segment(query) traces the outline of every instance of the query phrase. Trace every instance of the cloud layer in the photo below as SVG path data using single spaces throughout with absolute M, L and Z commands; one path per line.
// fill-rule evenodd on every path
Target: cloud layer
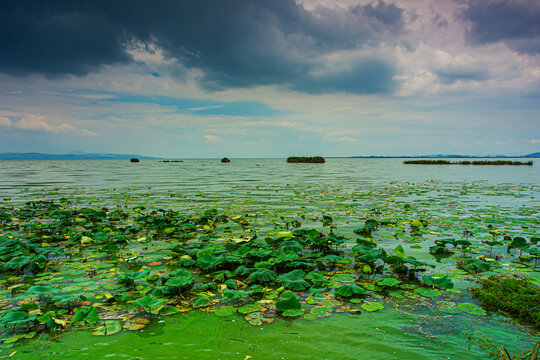
M 403 9 L 393 4 L 382 1 L 372 4 L 342 8 L 320 7 L 310 12 L 293 0 L 268 1 L 264 0 L 249 1 L 243 0 L 218 1 L 214 2 L 165 0 L 157 4 L 150 0 L 114 1 L 36 1 L 23 0 L 14 2 L 2 2 L 0 13 L 0 71 L 12 74 L 42 73 L 51 76 L 88 74 L 107 65 L 126 64 L 133 61 L 129 48 L 142 46 L 148 49 L 159 49 L 167 60 L 174 59 L 179 65 L 177 71 L 196 69 L 200 71 L 199 83 L 206 89 L 219 89 L 265 85 L 281 85 L 310 93 L 334 92 L 341 91 L 355 93 L 389 93 L 395 86 L 393 78 L 395 70 L 391 60 L 379 55 L 350 56 L 347 62 L 338 67 L 331 67 L 326 61 L 329 54 L 375 48 L 382 42 L 396 42 L 404 28 Z
M 74 149 L 173 156 L 282 156 L 317 153 L 330 156 L 373 154 L 381 155 L 443 153 L 528 153 L 538 151 L 540 111 L 540 3 L 536 0 L 232 0 L 221 1 L 131 0 L 0 0 L 0 150 L 68 152 Z

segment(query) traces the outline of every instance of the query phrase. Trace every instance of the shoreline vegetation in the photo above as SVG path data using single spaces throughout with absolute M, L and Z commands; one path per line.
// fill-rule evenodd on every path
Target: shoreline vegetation
M 419 165 L 501 165 L 520 166 L 518 165 L 532 166 L 533 162 L 531 161 L 525 162 L 505 160 L 498 160 L 488 161 L 490 160 L 482 161 L 460 161 L 438 160 L 406 160 L 402 163 L 406 164 Z
M 294 156 L 292 157 L 288 157 L 286 161 L 288 163 L 325 163 L 325 158 L 320 156 L 310 157 L 298 157 Z

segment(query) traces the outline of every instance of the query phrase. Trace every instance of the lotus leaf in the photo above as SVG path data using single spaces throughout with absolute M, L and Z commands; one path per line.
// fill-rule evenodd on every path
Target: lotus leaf
M 276 310 L 281 312 L 292 309 L 299 309 L 301 308 L 301 304 L 299 301 L 298 296 L 295 295 L 292 291 L 288 290 L 282 292 L 276 304 Z
M 125 329 L 129 331 L 133 331 L 140 330 L 146 327 L 152 321 L 148 318 L 142 317 L 135 317 L 124 322 L 123 327 Z
M 367 311 L 372 312 L 380 310 L 384 308 L 384 305 L 381 304 L 376 302 L 369 302 L 361 305 L 361 308 Z
M 237 267 L 234 271 L 234 275 L 241 276 L 246 276 L 250 275 L 253 270 L 254 269 L 247 268 L 247 267 L 242 265 L 242 266 Z
M 81 307 L 76 310 L 75 314 L 70 321 L 73 324 L 78 323 L 76 322 L 92 324 L 96 323 L 99 319 L 99 314 L 96 308 L 89 306 L 85 306 L 87 307 Z
M 262 312 L 254 312 L 245 316 L 246 322 L 247 320 L 249 324 L 256 326 L 261 326 L 263 323 L 266 324 L 272 323 L 275 319 L 273 318 L 264 317 L 264 315 Z
M 402 282 L 398 280 L 393 278 L 384 278 L 378 280 L 377 283 L 379 286 L 388 287 L 395 287 L 401 283 Z
M 303 279 L 306 274 L 303 270 L 297 269 L 290 272 L 278 276 L 277 280 L 283 284 L 286 288 L 294 290 L 303 290 L 309 287 L 309 283 Z
M 257 283 L 265 283 L 274 281 L 277 277 L 277 274 L 273 271 L 269 269 L 262 268 L 262 269 L 255 270 L 257 271 L 251 273 L 248 279 L 249 281 Z
M 302 251 L 303 249 L 302 245 L 297 242 L 293 240 L 289 240 L 282 242 L 280 245 L 280 249 L 285 252 L 291 252 L 298 253 Z
M 165 286 L 167 286 L 182 289 L 186 288 L 192 285 L 193 283 L 193 279 L 192 275 L 189 271 L 182 269 L 178 270 L 177 270 L 172 274 L 170 274 L 174 276 L 169 278 L 165 281 Z
M 469 314 L 481 316 L 482 315 L 486 315 L 486 311 L 477 305 L 470 303 L 459 303 L 457 306 L 458 309 Z
M 3 341 L 4 344 L 8 344 L 13 343 L 23 338 L 30 339 L 36 336 L 36 332 L 31 332 L 29 333 L 22 333 L 11 336 L 13 337 L 5 338 Z
M 338 288 L 335 290 L 336 294 L 337 294 L 344 297 L 349 297 L 355 294 L 363 294 L 367 291 L 357 285 L 354 284 L 350 285 L 343 285 Z
M 36 295 L 41 297 L 54 295 L 60 292 L 61 289 L 55 287 L 49 286 L 31 286 L 27 291 L 28 294 Z
M 19 325 L 34 321 L 37 317 L 34 315 L 29 315 L 27 312 L 23 311 L 9 311 L 9 312 L 5 314 L 1 319 L 0 317 L 0 324 L 5 325 Z
M 238 312 L 239 312 L 242 314 L 248 314 L 256 311 L 260 311 L 261 310 L 261 306 L 257 304 L 248 304 L 238 308 Z
M 233 314 L 237 311 L 236 310 L 234 307 L 230 306 L 224 306 L 219 308 L 213 313 L 217 316 L 223 317 L 232 315 Z
M 410 222 L 410 223 L 411 228 L 414 228 L 419 229 L 423 227 L 423 223 L 419 220 L 414 220 Z
M 159 300 L 154 296 L 152 295 L 147 295 L 143 297 L 134 301 L 134 304 L 140 307 L 150 307 L 162 304 L 164 302 Z
M 224 285 L 226 285 L 228 289 L 233 289 L 237 290 L 238 288 L 238 284 L 234 279 L 230 279 L 226 281 L 225 280 Z
M 311 282 L 317 286 L 324 286 L 329 283 L 329 279 L 328 279 L 319 273 L 314 271 L 312 271 L 306 275 L 306 279 L 310 280 Z
M 122 329 L 122 325 L 120 321 L 116 320 L 108 320 L 104 321 L 103 325 L 97 328 L 96 329 L 92 334 L 98 336 L 106 336 L 115 334 L 121 331 Z
M 423 276 L 423 281 L 425 284 L 435 286 L 440 288 L 449 289 L 453 289 L 454 283 L 446 276 L 438 278 L 426 275 Z
M 212 248 L 208 248 L 206 249 L 200 250 L 197 254 L 197 265 L 203 270 L 208 270 L 209 268 L 217 266 L 220 262 L 220 258 L 214 256 L 214 249 Z
M 241 291 L 230 289 L 224 289 L 223 291 L 223 295 L 226 299 L 231 300 L 233 300 L 241 298 L 248 296 L 254 292 L 250 290 L 246 291 Z
M 431 289 L 425 288 L 417 288 L 419 289 L 415 289 L 414 292 L 415 293 L 422 296 L 427 297 L 435 297 L 441 295 L 441 294 L 439 291 Z
M 206 306 L 210 303 L 210 299 L 208 297 L 204 296 L 201 296 L 193 300 L 193 307 L 197 308 Z

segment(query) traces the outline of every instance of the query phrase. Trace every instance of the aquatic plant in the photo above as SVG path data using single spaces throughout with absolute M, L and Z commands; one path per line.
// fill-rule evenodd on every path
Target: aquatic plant
M 494 276 L 493 275 L 486 278 L 482 278 L 477 281 L 481 287 L 472 287 L 471 290 L 474 296 L 480 300 L 485 308 L 492 311 L 498 311 L 524 324 L 533 326 L 536 330 L 540 330 L 540 286 L 530 281 L 531 279 L 508 275 Z
M 294 156 L 292 157 L 288 157 L 286 161 L 288 163 L 325 163 L 325 161 L 324 157 L 317 156 L 313 157 L 298 157 Z
M 406 160 L 402 163 L 406 164 L 425 165 L 507 165 L 520 166 L 518 165 L 533 166 L 533 161 L 522 162 L 518 161 L 502 160 L 488 160 L 478 161 L 480 160 L 472 161 L 459 161 L 437 160 Z
M 181 311 L 208 311 L 220 316 L 243 316 L 251 324 L 271 323 L 277 314 L 290 319 L 300 317 L 310 321 L 337 312 L 377 311 L 386 307 L 372 299 L 417 296 L 427 298 L 443 296 L 453 285 L 448 274 L 423 274 L 433 264 L 413 258 L 405 247 L 436 228 L 432 217 L 418 213 L 411 219 L 403 205 L 397 207 L 405 218 L 385 219 L 374 218 L 381 212 L 372 208 L 360 224 L 352 223 L 348 234 L 339 230 L 343 220 L 336 214 L 325 214 L 309 221 L 318 229 L 295 227 L 288 217 L 267 232 L 259 230 L 254 216 L 248 213 L 229 215 L 215 208 L 206 208 L 197 213 L 184 214 L 179 211 L 139 206 L 129 208 L 77 207 L 66 200 L 59 203 L 48 201 L 35 201 L 16 207 L 0 206 L 3 221 L 0 225 L 0 257 L 7 266 L 0 267 L 0 289 L 5 295 L 6 308 L 0 312 L 5 324 L 5 339 L 12 342 L 24 339 L 32 333 L 91 325 L 95 335 L 102 336 L 142 328 L 157 316 L 166 316 Z M 469 256 L 469 252 L 489 249 L 480 240 L 446 238 L 441 235 L 434 244 L 450 251 L 461 250 L 464 254 L 455 260 L 458 268 L 477 273 L 487 264 L 488 269 L 499 269 L 496 264 Z M 507 240 L 510 250 L 519 248 L 533 258 L 539 241 Z M 399 231 L 406 240 L 391 249 L 382 241 L 381 233 L 391 237 Z M 457 311 L 478 314 L 482 309 L 461 303 Z M 31 298 L 32 304 L 17 305 Z M 297 222 L 310 223 L 305 216 Z M 515 257 L 512 252 L 498 256 Z M 9 316 L 9 312 L 23 312 Z

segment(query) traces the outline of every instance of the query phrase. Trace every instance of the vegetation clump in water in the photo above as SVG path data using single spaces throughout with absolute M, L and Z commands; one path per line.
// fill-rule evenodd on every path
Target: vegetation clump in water
M 477 281 L 483 287 L 475 287 L 471 288 L 473 295 L 480 300 L 485 308 L 492 311 L 498 311 L 524 324 L 533 326 L 536 330 L 540 330 L 540 286 L 531 282 L 530 279 L 513 276 L 495 276 L 494 275 L 481 279 Z
M 491 161 L 487 160 L 479 161 L 459 161 L 437 160 L 406 160 L 402 163 L 406 164 L 423 165 L 511 165 L 516 166 L 523 165 L 530 166 L 534 165 L 532 161 L 525 162 L 505 160 L 495 160 Z
M 288 157 L 286 161 L 288 163 L 325 163 L 325 158 L 320 156 L 316 156 L 314 157 Z
M 239 311 L 250 324 L 269 323 L 277 316 L 296 318 L 311 310 L 304 319 L 313 320 L 337 312 L 378 311 L 386 306 L 374 301 L 403 286 L 403 290 L 422 296 L 433 297 L 441 294 L 437 289 L 452 289 L 452 281 L 445 277 L 420 276 L 432 265 L 406 255 L 402 246 L 387 251 L 362 238 L 357 239 L 357 245 L 350 249 L 346 246 L 346 238 L 330 230 L 327 234 L 314 229 L 297 229 L 293 231 L 277 231 L 260 240 L 254 231 L 223 237 L 217 235 L 216 228 L 236 223 L 244 228 L 250 223 L 241 216 L 228 217 L 215 209 L 207 210 L 199 216 L 182 214 L 177 211 L 136 208 L 132 211 L 103 208 L 73 208 L 67 200 L 62 204 L 51 201 L 32 201 L 18 207 L 0 206 L 0 259 L 4 262 L 0 268 L 0 290 L 4 307 L 0 312 L 1 336 L 6 343 L 32 337 L 39 332 L 90 325 L 96 326 L 95 335 L 111 335 L 123 329 L 136 330 L 143 328 L 155 317 L 193 310 L 213 312 L 218 316 L 229 316 Z M 362 230 L 388 226 L 393 222 L 368 219 Z M 333 222 L 332 216 L 325 215 L 322 222 L 328 226 Z
M 221 162 L 224 163 L 230 163 L 230 159 L 229 159 L 226 157 L 225 157 L 221 159 Z
M 199 312 L 211 313 L 217 317 L 237 318 L 252 325 L 314 320 L 340 312 L 353 313 L 389 310 L 380 316 L 396 311 L 405 316 L 416 316 L 425 310 L 448 323 L 468 323 L 471 316 L 486 316 L 485 310 L 475 304 L 462 301 L 463 284 L 478 276 L 516 273 L 537 279 L 537 223 L 534 206 L 516 208 L 510 217 L 507 207 L 481 208 L 456 200 L 456 194 L 479 193 L 518 196 L 534 192 L 534 188 L 508 184 L 493 186 L 480 183 L 454 184 L 427 182 L 413 185 L 398 182 L 389 186 L 356 190 L 350 193 L 328 186 L 270 186 L 268 190 L 247 184 L 234 191 L 243 195 L 228 198 L 228 194 L 201 193 L 204 202 L 193 195 L 135 187 L 123 192 L 54 189 L 48 192 L 24 192 L 0 205 L 0 243 L 6 243 L 2 253 L 6 268 L 0 271 L 1 328 L 0 338 L 6 343 L 22 340 L 20 346 L 34 346 L 27 338 L 53 339 L 73 331 L 91 328 L 94 335 L 107 335 L 138 329 L 174 313 L 192 311 L 191 316 L 200 316 Z M 280 194 L 274 202 L 281 207 L 260 208 L 261 196 L 251 194 L 254 189 Z M 511 352 L 519 351 L 520 341 L 511 338 L 504 343 Z M 495 317 L 477 318 L 476 324 L 500 323 Z M 447 256 L 434 271 L 430 263 L 431 254 L 440 264 L 439 255 Z M 418 199 L 406 195 L 428 192 L 429 196 Z M 34 200 L 43 196 L 60 200 L 53 202 Z M 291 202 L 282 189 L 291 190 Z M 207 210 L 210 202 L 215 209 Z M 470 216 L 462 217 L 465 209 Z

